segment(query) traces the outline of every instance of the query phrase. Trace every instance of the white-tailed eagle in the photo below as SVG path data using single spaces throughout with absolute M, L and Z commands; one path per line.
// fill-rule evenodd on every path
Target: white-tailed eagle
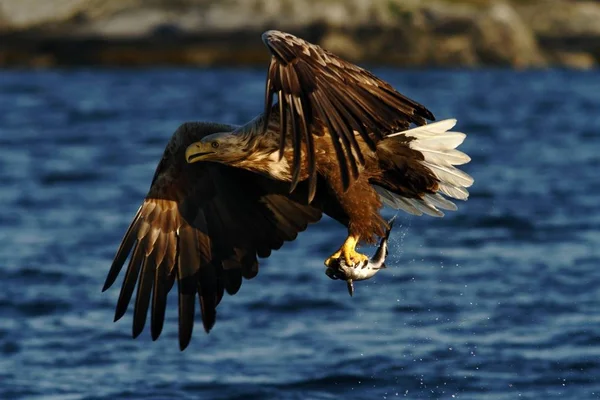
M 198 297 L 204 329 L 208 332 L 216 321 L 216 309 L 225 291 L 233 296 L 239 289 L 243 278 L 250 279 L 258 274 L 258 257 L 266 257 L 326 214 L 348 227 L 348 236 L 339 249 L 325 261 L 327 265 L 341 257 L 348 265 L 365 261 L 366 257 L 354 250 L 358 242 L 372 243 L 386 232 L 386 221 L 379 215 L 383 204 L 417 215 L 443 216 L 441 210 L 456 210 L 455 205 L 445 197 L 466 200 L 473 178 L 453 166 L 470 161 L 468 156 L 455 149 L 464 140 L 465 134 L 450 131 L 456 121 L 450 120 L 427 124 L 435 116 L 422 105 L 406 97 L 369 72 L 293 35 L 277 31 L 266 31 L 261 38 L 272 55 L 267 75 L 265 107 L 263 114 L 242 126 L 200 122 L 183 123 L 174 133 L 158 165 L 149 191 L 126 233 L 118 250 L 104 286 L 104 291 L 114 283 L 129 256 L 129 262 L 116 308 L 115 321 L 123 316 L 137 286 L 133 319 L 133 336 L 138 336 L 143 329 L 150 308 L 152 338 L 157 339 L 163 327 L 167 294 L 177 282 L 179 298 L 179 343 L 182 350 L 189 344 L 192 333 L 196 302 Z

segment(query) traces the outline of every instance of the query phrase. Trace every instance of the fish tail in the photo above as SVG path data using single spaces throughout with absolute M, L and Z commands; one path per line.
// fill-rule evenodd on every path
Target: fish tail
M 398 215 L 394 215 L 387 223 L 388 227 L 385 234 L 385 239 L 388 240 L 395 221 L 397 216 Z
M 348 279 L 347 282 L 347 288 L 350 296 L 353 297 L 354 292 L 354 288 L 353 281 L 352 279 Z

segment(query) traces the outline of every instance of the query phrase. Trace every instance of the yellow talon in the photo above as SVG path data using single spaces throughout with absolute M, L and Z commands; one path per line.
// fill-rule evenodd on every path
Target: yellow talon
M 359 239 L 358 237 L 350 235 L 343 244 L 338 251 L 333 254 L 325 261 L 325 265 L 329 267 L 333 261 L 343 257 L 345 262 L 348 266 L 356 265 L 362 262 L 368 261 L 368 256 L 357 252 L 355 249 Z
M 325 264 L 328 268 L 329 267 L 331 263 L 335 260 L 339 259 L 341 257 L 342 251 L 340 247 L 340 250 L 337 251 L 328 258 L 325 260 Z

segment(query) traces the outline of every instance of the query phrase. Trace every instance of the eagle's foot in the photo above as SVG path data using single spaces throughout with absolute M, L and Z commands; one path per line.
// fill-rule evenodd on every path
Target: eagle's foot
M 356 245 L 358 242 L 358 237 L 350 235 L 346 240 L 339 250 L 334 253 L 325 261 L 325 265 L 328 267 L 334 263 L 338 260 L 343 257 L 344 262 L 348 266 L 354 266 L 361 265 L 368 261 L 369 257 L 356 251 Z

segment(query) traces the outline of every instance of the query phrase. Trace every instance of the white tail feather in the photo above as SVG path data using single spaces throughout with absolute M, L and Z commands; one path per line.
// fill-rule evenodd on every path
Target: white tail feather
M 393 193 L 388 191 L 385 189 L 377 185 L 372 185 L 375 190 L 379 195 L 381 200 L 387 205 L 393 208 L 398 208 L 398 206 Z
M 425 199 L 429 201 L 432 205 L 442 209 L 451 211 L 455 211 L 457 210 L 457 206 L 453 203 L 442 196 L 438 193 L 432 194 L 429 194 L 429 193 L 425 195 Z
M 432 205 L 427 203 L 428 202 L 424 199 L 410 199 L 413 205 L 422 212 L 431 216 L 438 217 L 443 217 L 444 213 L 436 208 L 436 207 Z
M 439 191 L 445 195 L 460 200 L 467 200 L 469 193 L 465 188 L 461 187 L 452 186 L 444 183 L 440 183 L 439 187 Z
M 429 134 L 414 134 L 409 131 L 406 134 L 407 137 L 413 137 L 419 142 L 418 146 L 426 150 L 447 150 L 454 149 L 462 143 L 466 137 L 466 135 L 462 133 L 454 133 L 438 134 L 434 136 L 430 136 Z
M 473 177 L 453 166 L 465 164 L 471 160 L 469 156 L 455 148 L 464 141 L 466 136 L 464 133 L 448 131 L 456 125 L 456 119 L 449 119 L 392 134 L 387 137 L 402 135 L 413 139 L 407 144 L 410 148 L 421 153 L 424 159 L 420 162 L 432 172 L 439 181 L 438 194 L 427 193 L 421 198 L 406 198 L 378 186 L 374 186 L 382 201 L 386 204 L 396 209 L 401 209 L 413 215 L 420 215 L 424 213 L 434 216 L 444 216 L 440 209 L 455 211 L 457 208 L 455 204 L 442 196 L 442 194 L 455 199 L 466 200 L 469 194 L 466 188 L 473 184 Z
M 406 198 L 403 198 L 399 197 L 396 203 L 397 205 L 396 209 L 402 209 L 413 215 L 420 216 L 424 213 L 417 208 L 416 208 L 414 204 Z
M 422 133 L 437 134 L 447 132 L 451 129 L 456 125 L 457 121 L 456 119 L 448 119 L 428 124 L 405 131 L 397 132 L 387 136 L 390 137 L 408 133 L 406 132 L 417 133 L 417 134 Z
M 470 187 L 473 183 L 473 178 L 464 172 L 452 166 L 448 166 L 437 164 L 432 163 L 427 160 L 422 161 L 421 163 L 429 168 L 436 176 L 440 181 L 445 182 L 451 184 L 455 186 Z
M 436 150 L 423 148 L 422 146 L 417 145 L 413 145 L 410 147 L 423 153 L 427 153 L 427 157 L 428 161 L 435 164 L 450 165 L 462 165 L 467 163 L 472 159 L 467 155 L 459 151 L 454 149 L 446 150 Z

